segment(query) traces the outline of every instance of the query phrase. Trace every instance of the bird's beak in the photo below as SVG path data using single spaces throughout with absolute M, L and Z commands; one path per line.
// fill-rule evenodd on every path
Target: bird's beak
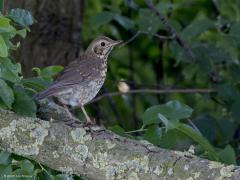
M 113 46 L 121 44 L 123 41 L 121 40 L 116 40 L 118 41 L 114 41 L 112 44 Z

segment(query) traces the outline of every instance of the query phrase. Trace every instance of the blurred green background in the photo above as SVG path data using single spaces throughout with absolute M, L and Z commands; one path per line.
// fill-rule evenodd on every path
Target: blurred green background
M 11 101 L 1 99 L 4 95 L 0 95 L 0 103 L 2 108 L 12 109 L 18 113 L 25 115 L 35 116 L 37 110 L 31 97 L 35 93 L 47 87 L 57 73 L 63 69 L 59 65 L 65 66 L 80 54 L 87 47 L 91 40 L 98 36 L 103 35 L 116 39 L 127 41 L 134 37 L 128 44 L 114 49 L 109 59 L 107 79 L 99 95 L 126 90 L 146 89 L 167 91 L 165 93 L 155 94 L 148 92 L 105 97 L 86 106 L 88 112 L 99 123 L 121 135 L 136 139 L 145 139 L 160 147 L 184 151 L 193 148 L 196 154 L 203 157 L 231 164 L 239 164 L 240 144 L 240 91 L 239 87 L 240 73 L 239 58 L 240 34 L 240 0 L 165 0 L 153 1 L 156 9 L 164 15 L 179 35 L 190 48 L 194 56 L 194 60 L 189 55 L 184 47 L 178 43 L 172 34 L 149 8 L 144 0 L 82 0 L 77 2 L 72 0 L 63 2 L 59 1 L 7 1 L 0 17 L 0 34 L 6 42 L 6 37 L 1 30 L 1 19 L 4 15 L 15 23 L 10 22 L 18 31 L 24 29 L 28 32 L 28 26 L 33 23 L 23 24 L 7 14 L 11 8 L 22 8 L 30 11 L 35 19 L 33 25 L 29 27 L 31 31 L 23 41 L 10 35 L 8 39 L 15 43 L 20 41 L 21 45 L 17 51 L 7 43 L 10 55 L 1 55 L 0 68 L 8 69 L 18 77 L 14 80 L 6 73 L 0 73 L 0 88 L 13 88 Z M 22 70 L 16 71 L 17 62 L 21 62 Z M 83 117 L 80 110 L 75 110 L 76 116 Z M 33 109 L 23 109 L 24 102 L 26 106 L 32 105 Z M 0 50 L 4 45 L 0 38 Z M 199 89 L 204 89 L 205 93 L 199 93 Z M 159 114 L 167 118 L 167 121 L 160 117 Z M 192 91 L 183 93 L 183 89 Z M 49 169 L 49 173 L 58 174 Z M 151 118 L 159 119 L 150 122 Z M 175 93 L 167 93 L 171 89 Z M 10 59 L 7 66 L 6 59 Z M 32 17 L 25 14 L 28 19 Z M 155 37 L 159 35 L 166 38 Z M 35 164 L 35 169 L 40 167 Z M 147 108 L 150 113 L 145 112 Z M 20 98 L 24 94 L 25 98 Z

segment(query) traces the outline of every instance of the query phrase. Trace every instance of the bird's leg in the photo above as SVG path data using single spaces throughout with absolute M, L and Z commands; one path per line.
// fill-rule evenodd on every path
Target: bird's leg
M 69 110 L 67 106 L 68 105 L 63 104 L 63 106 L 66 112 L 70 119 L 76 119 Z
M 84 107 L 85 106 L 81 106 L 81 108 L 86 119 L 88 124 L 94 124 L 91 120 L 86 111 Z
M 78 123 L 79 123 L 78 117 L 77 119 L 71 112 L 70 112 L 68 107 L 66 106 L 68 105 L 63 104 L 63 106 L 69 118 L 69 120 L 65 121 L 66 126 L 67 125 L 71 125 L 69 126 L 73 127 Z

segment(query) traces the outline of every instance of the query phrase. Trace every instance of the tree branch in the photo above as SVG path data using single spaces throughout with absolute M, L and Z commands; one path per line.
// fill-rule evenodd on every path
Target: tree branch
M 34 160 L 53 169 L 65 172 L 84 176 L 88 179 L 100 180 L 105 179 L 184 179 L 239 179 L 240 175 L 240 169 L 234 166 L 229 166 L 196 157 L 187 152 L 179 152 L 158 148 L 144 141 L 137 141 L 124 138 L 112 133 L 100 127 L 86 127 L 70 128 L 59 121 L 66 118 L 66 114 L 62 108 L 52 102 L 42 101 L 39 115 L 48 118 L 56 117 L 55 121 L 46 121 L 36 118 L 23 117 L 9 111 L 4 110 L 0 110 L 0 149 L 8 151 Z M 44 107 L 48 107 L 46 110 Z
M 164 36 L 157 34 L 152 33 L 143 31 L 137 31 L 137 33 L 136 33 L 128 40 L 120 45 L 120 47 L 122 47 L 130 43 L 136 39 L 140 34 L 150 35 L 162 40 L 171 40 L 175 38 L 175 37 L 174 35 L 170 36 Z
M 212 89 L 166 89 L 162 90 L 158 89 L 136 89 L 134 90 L 130 90 L 126 92 L 112 92 L 103 94 L 98 96 L 90 102 L 87 104 L 90 104 L 98 101 L 106 97 L 112 96 L 116 96 L 132 94 L 140 94 L 144 93 L 157 94 L 163 94 L 180 93 L 200 93 L 202 94 L 207 93 L 205 94 L 216 92 L 216 90 Z
M 188 56 L 194 61 L 192 62 L 196 62 L 196 58 L 195 58 L 194 54 L 191 49 L 185 41 L 180 37 L 178 33 L 175 29 L 167 19 L 164 15 L 162 15 L 154 5 L 152 1 L 153 0 L 146 0 L 146 3 L 149 9 L 158 16 L 161 21 L 165 27 L 170 33 L 171 34 L 172 34 L 176 41 L 184 50 L 187 56 Z

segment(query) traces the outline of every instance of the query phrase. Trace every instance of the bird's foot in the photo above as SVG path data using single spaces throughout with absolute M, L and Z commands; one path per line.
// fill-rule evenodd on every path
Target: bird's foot
M 96 125 L 96 121 L 95 118 L 90 119 L 89 116 L 86 120 L 86 125 L 91 126 Z

